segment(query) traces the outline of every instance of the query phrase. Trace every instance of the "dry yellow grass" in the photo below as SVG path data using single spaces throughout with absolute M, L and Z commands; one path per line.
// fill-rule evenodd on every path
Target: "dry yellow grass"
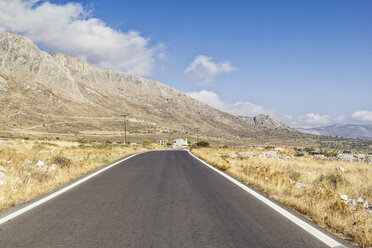
M 18 204 L 24 203 L 69 182 L 74 179 L 102 166 L 118 159 L 128 154 L 163 148 L 157 145 L 139 146 L 102 143 L 85 143 L 61 141 L 21 140 L 9 139 L 0 141 L 0 212 Z
M 321 226 L 362 247 L 372 247 L 372 213 L 368 213 L 365 208 L 359 205 L 352 206 L 339 199 L 344 194 L 351 198 L 361 198 L 365 201 L 372 202 L 372 165 L 361 163 L 350 163 L 334 161 L 315 160 L 309 156 L 293 159 L 266 158 L 257 156 L 263 150 L 248 150 L 228 148 L 195 148 L 191 151 L 198 157 L 233 176 L 262 191 L 269 196 L 296 210 Z M 230 155 L 244 151 L 249 151 L 253 157 L 235 157 Z M 346 172 L 338 171 L 337 167 L 346 168 Z M 294 154 L 293 151 L 288 150 L 281 153 Z

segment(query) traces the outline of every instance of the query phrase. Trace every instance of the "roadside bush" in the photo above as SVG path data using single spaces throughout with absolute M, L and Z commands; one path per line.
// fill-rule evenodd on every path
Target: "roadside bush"
M 56 164 L 57 165 L 61 168 L 65 168 L 70 167 L 72 163 L 71 160 L 65 157 L 61 156 L 57 156 L 52 159 L 52 163 Z
M 332 188 L 337 189 L 339 186 L 347 184 L 347 180 L 339 173 L 333 173 L 326 175 L 322 175 L 316 179 L 314 183 L 317 184 L 325 183 L 331 186 Z
M 145 140 L 142 142 L 143 146 L 147 146 L 150 145 L 151 142 L 149 140 Z
M 203 141 L 199 141 L 198 143 L 197 141 L 197 146 L 200 147 L 209 147 L 209 142 Z

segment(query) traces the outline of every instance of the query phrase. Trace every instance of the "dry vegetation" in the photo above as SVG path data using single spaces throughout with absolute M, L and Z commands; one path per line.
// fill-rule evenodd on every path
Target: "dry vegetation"
M 87 143 L 86 141 L 75 142 L 61 141 L 24 140 L 10 139 L 4 139 L 0 141 L 0 212 L 18 204 L 24 203 L 36 197 L 41 195 L 69 182 L 74 179 L 102 166 L 118 159 L 128 154 L 161 148 L 160 146 L 152 145 L 128 145 L 94 142 Z
M 350 198 L 361 198 L 365 201 L 372 202 L 372 165 L 361 163 L 351 163 L 323 160 L 314 160 L 311 156 L 307 155 L 298 158 L 286 159 L 259 157 L 263 150 L 230 148 L 195 148 L 191 151 L 200 158 L 257 189 L 262 191 L 269 196 L 296 210 L 321 226 L 338 234 L 344 238 L 362 247 L 372 247 L 372 213 L 359 204 L 352 205 L 340 199 L 340 195 L 346 195 Z M 249 156 L 230 156 L 234 153 L 249 151 Z M 292 150 L 285 150 L 279 152 L 289 156 L 296 153 Z M 347 172 L 339 171 L 340 167 L 344 168 Z

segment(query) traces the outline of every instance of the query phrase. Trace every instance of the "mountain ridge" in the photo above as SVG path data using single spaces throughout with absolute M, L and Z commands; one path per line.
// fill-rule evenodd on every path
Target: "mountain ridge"
M 360 125 L 354 124 L 333 124 L 333 125 L 317 127 L 313 128 L 297 128 L 298 131 L 310 134 L 320 135 L 337 136 L 346 138 L 363 139 L 368 140 L 372 140 L 372 124 L 358 124 Z
M 171 87 L 161 83 L 118 71 L 97 68 L 78 58 L 60 53 L 48 53 L 40 50 L 31 40 L 19 35 L 0 32 L 0 62 L 1 92 L 8 92 L 8 97 L 2 97 L 3 116 L 14 116 L 18 118 L 2 118 L 2 124 L 11 129 L 22 129 L 31 125 L 35 127 L 37 123 L 48 123 L 37 129 L 47 131 L 68 132 L 68 127 L 61 128 L 57 126 L 50 125 L 50 122 L 57 121 L 52 118 L 56 113 L 67 118 L 82 116 L 119 116 L 125 113 L 138 122 L 142 129 L 157 128 L 185 133 L 200 129 L 201 133 L 211 136 L 242 137 L 252 136 L 256 133 L 273 132 L 275 136 L 284 130 L 292 133 L 292 130 L 271 116 L 263 115 L 256 117 L 242 117 L 220 111 L 202 103 Z M 99 131 L 100 127 L 94 127 L 93 123 L 87 123 L 84 128 L 93 131 Z M 115 125 L 110 124 L 111 128 L 120 131 L 120 124 Z M 71 132 L 79 132 L 78 128 Z M 49 129 L 45 130 L 46 125 Z

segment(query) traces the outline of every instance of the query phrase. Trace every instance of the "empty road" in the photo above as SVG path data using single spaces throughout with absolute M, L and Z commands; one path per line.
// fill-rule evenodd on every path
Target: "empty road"
M 204 165 L 186 151 L 166 151 L 148 152 L 133 157 L 109 169 L 74 188 L 43 204 L 7 222 L 0 225 L 0 247 L 49 247 L 160 247 L 211 247 L 215 248 L 240 247 L 328 247 L 320 241 L 237 186 Z

